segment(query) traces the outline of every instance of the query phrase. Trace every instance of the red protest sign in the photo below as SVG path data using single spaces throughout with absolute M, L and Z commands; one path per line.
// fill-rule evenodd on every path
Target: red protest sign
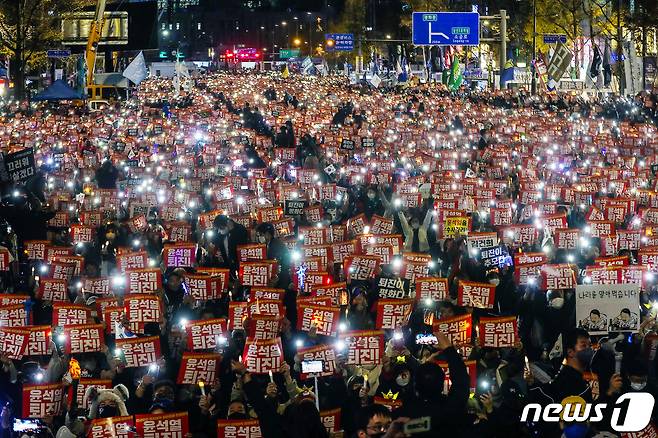
M 162 302 L 158 296 L 146 295 L 129 295 L 124 297 L 124 308 L 129 321 L 132 323 L 143 323 L 154 322 L 159 323 L 163 317 L 163 313 Z
M 300 378 L 304 380 L 311 377 L 316 377 L 329 376 L 333 375 L 337 367 L 336 362 L 336 353 L 333 347 L 324 344 L 316 346 L 301 348 L 296 351 L 301 361 L 323 361 L 323 368 L 322 372 L 314 373 L 300 373 Z
M 50 354 L 51 330 L 50 326 L 44 325 L 40 326 L 29 326 L 24 328 L 29 331 L 29 340 L 25 351 L 25 355 L 30 356 L 46 355 Z
M 417 278 L 415 283 L 416 285 L 416 301 L 427 299 L 430 299 L 435 301 L 439 301 L 447 299 L 449 293 L 448 288 L 448 282 L 447 278 L 442 278 L 426 277 L 424 278 Z
M 53 326 L 63 326 L 87 324 L 91 318 L 91 311 L 84 305 L 61 303 L 55 303 L 53 306 L 52 316 Z
M 267 246 L 264 244 L 248 244 L 246 245 L 240 245 L 237 247 L 238 255 L 239 262 L 256 261 L 263 260 L 267 259 Z
M 181 243 L 186 242 L 190 242 L 192 235 L 192 230 L 191 225 L 185 222 L 168 222 L 164 225 L 170 242 Z
M 186 327 L 187 337 L 187 348 L 191 350 L 211 350 L 216 348 L 219 343 L 219 339 L 223 334 L 227 332 L 227 323 L 226 319 L 220 318 L 206 320 L 190 321 Z
M 11 327 L 0 327 L 0 351 L 10 359 L 17 360 L 21 360 L 26 353 L 27 348 L 30 336 L 30 331 L 25 328 Z
M 376 329 L 391 329 L 393 330 L 401 327 L 407 325 L 409 318 L 413 309 L 414 303 L 414 299 L 381 299 L 377 301 L 377 308 Z
M 39 281 L 38 298 L 44 301 L 56 302 L 57 301 L 61 302 L 64 301 L 69 302 L 67 294 L 68 290 L 67 280 L 41 278 Z
M 120 272 L 125 272 L 130 270 L 143 269 L 148 268 L 148 254 L 145 252 L 135 252 L 131 253 L 120 254 L 116 256 L 117 263 L 117 267 Z
M 375 277 L 380 261 L 379 257 L 371 256 L 358 255 L 345 258 L 344 267 L 346 277 L 351 280 L 367 280 Z
M 122 357 L 127 368 L 131 368 L 147 366 L 155 363 L 161 357 L 160 336 L 152 336 L 150 337 L 132 338 L 116 339 L 116 348 L 121 350 Z
M 456 346 L 470 344 L 472 339 L 472 318 L 470 314 L 462 315 L 433 321 L 433 332 L 435 333 L 440 332 L 447 336 L 450 341 Z
M 274 339 L 278 337 L 281 330 L 281 325 L 282 317 L 278 315 L 272 315 L 256 314 L 249 317 L 249 320 L 247 336 L 256 340 Z
M 311 257 L 320 257 L 322 266 L 329 266 L 329 264 L 333 263 L 333 253 L 331 245 L 303 245 L 302 250 L 304 259 Z
M 557 264 L 555 265 L 544 265 L 541 269 L 542 289 L 571 289 L 576 287 L 576 266 L 569 264 Z
M 95 230 L 93 227 L 80 224 L 75 224 L 70 226 L 70 233 L 71 241 L 76 244 L 79 243 L 90 243 L 94 241 L 95 234 Z
M 13 260 L 13 255 L 12 257 L 8 249 L 4 248 L 0 248 L 0 271 L 9 271 L 10 267 L 11 260 Z
M 30 295 L 14 294 L 0 294 L 0 306 L 23 304 L 30 299 Z
M 132 232 L 135 233 L 143 232 L 148 226 L 148 222 L 145 215 L 141 214 L 133 217 L 129 221 L 129 226 Z
M 137 434 L 141 438 L 158 438 L 169 437 L 184 438 L 189 432 L 188 412 L 178 412 L 176 413 L 154 414 L 139 414 L 135 415 L 135 426 L 137 430 Z
M 124 416 L 104 418 L 98 418 L 92 420 L 87 434 L 87 438 L 130 438 L 133 434 L 132 429 L 134 425 L 133 417 L 132 416 Z
M 394 221 L 390 219 L 374 214 L 372 217 L 371 223 L 370 232 L 374 234 L 392 234 Z
M 230 271 L 229 269 L 221 268 L 200 268 L 196 270 L 196 274 L 201 275 L 205 274 L 210 276 L 219 280 L 217 292 L 217 293 L 222 294 L 228 290 L 228 286 Z
M 278 316 L 284 314 L 284 307 L 282 303 L 278 301 L 272 300 L 258 300 L 248 303 L 248 314 L 250 317 L 254 315 L 263 315 Z
M 65 326 L 64 333 L 66 337 L 65 344 L 65 351 L 67 354 L 78 353 L 87 353 L 103 351 L 104 343 L 104 324 L 86 324 L 84 325 L 73 325 Z
M 336 263 L 343 263 L 345 259 L 352 255 L 360 254 L 358 242 L 357 240 L 349 240 L 351 241 L 339 242 L 335 242 L 331 244 L 331 250 L 333 257 L 333 261 Z
M 27 255 L 28 259 L 37 260 L 44 260 L 46 255 L 46 247 L 51 243 L 47 240 L 36 240 L 32 241 L 25 241 L 24 243 L 25 251 Z
M 252 302 L 256 300 L 270 300 L 282 302 L 285 295 L 285 289 L 272 288 L 264 287 L 255 287 L 251 289 L 248 299 L 248 302 Z
M 271 267 L 269 263 L 255 262 L 245 262 L 240 264 L 239 271 L 239 279 L 241 284 L 245 286 L 268 286 L 271 278 Z
M 277 372 L 283 361 L 283 350 L 280 337 L 275 339 L 263 340 L 247 339 L 244 349 L 242 360 L 246 367 L 247 371 L 257 374 L 264 374 L 270 371 Z
M 515 316 L 509 317 L 481 317 L 478 326 L 478 335 L 480 346 L 485 347 L 513 347 L 516 343 L 518 338 L 517 329 L 517 321 Z
M 195 274 L 187 274 L 185 280 L 189 288 L 190 295 L 196 300 L 201 301 L 217 299 L 221 298 L 223 290 L 222 287 L 222 278 L 204 274 L 197 275 Z
M 47 246 L 46 249 L 46 253 L 45 260 L 51 262 L 55 260 L 59 257 L 73 256 L 73 247 Z
M 403 260 L 402 266 L 400 270 L 400 277 L 409 280 L 413 283 L 418 278 L 424 278 L 428 277 L 429 273 L 429 263 L 431 262 L 431 258 L 429 261 L 421 260 Z
M 14 305 L 10 305 L 0 306 L 0 326 L 5 327 L 18 327 L 25 326 L 27 322 L 31 323 L 32 318 L 32 314 L 29 315 L 30 322 L 28 320 L 28 314 L 24 304 L 18 304 Z
M 313 288 L 317 286 L 326 285 L 331 284 L 332 280 L 331 275 L 327 272 L 313 272 L 309 270 L 302 275 L 300 274 L 293 276 L 293 283 L 298 290 L 303 293 L 310 293 Z M 300 278 L 303 283 L 302 287 L 300 287 Z
M 218 377 L 221 358 L 220 354 L 184 352 L 182 358 L 177 379 L 177 384 L 184 384 L 197 385 L 199 381 L 203 381 L 204 383 L 213 384 Z
M 45 417 L 59 415 L 63 405 L 64 388 L 60 382 L 55 384 L 45 384 L 23 385 L 22 396 L 22 414 L 23 418 L 36 418 L 41 419 Z
M 162 276 L 160 270 L 156 268 L 144 269 L 131 270 L 126 273 L 126 294 L 137 294 L 154 293 L 162 288 Z
M 332 305 L 346 305 L 348 301 L 347 287 L 345 282 L 341 282 L 339 283 L 335 283 L 331 285 L 317 286 L 311 289 L 312 294 L 318 297 L 323 297 L 327 296 L 331 298 Z
M 52 279 L 58 279 L 69 280 L 73 277 L 75 270 L 75 264 L 58 261 L 54 261 L 50 264 L 47 276 Z
M 111 295 L 110 282 L 110 278 L 106 277 L 100 277 L 102 278 L 90 279 L 83 279 L 83 291 L 88 294 L 99 295 Z
M 344 341 L 348 353 L 346 363 L 349 365 L 377 365 L 381 363 L 384 352 L 384 332 L 380 330 L 378 331 L 355 331 L 340 333 L 339 338 Z
M 481 283 L 465 281 L 459 281 L 458 292 L 458 304 L 461 306 L 466 306 L 480 308 L 493 308 L 495 297 L 496 286 L 488 283 Z
M 617 256 L 615 257 L 600 257 L 595 259 L 595 264 L 601 267 L 627 266 L 630 264 L 630 259 L 626 256 Z
M 124 315 L 125 315 L 125 308 L 117 305 L 113 306 L 105 306 L 102 311 L 103 319 L 107 333 L 112 334 L 116 334 L 116 323 L 121 323 Z M 139 322 L 135 325 L 139 326 Z
M 233 301 L 229 303 L 229 330 L 240 330 L 244 328 L 243 323 L 247 316 L 248 312 L 247 308 L 248 304 L 247 302 L 239 302 Z
M 79 276 L 83 270 L 84 266 L 84 257 L 80 256 L 70 255 L 60 255 L 53 257 L 51 264 L 51 266 L 59 263 L 66 264 L 70 264 L 74 266 L 72 275 Z M 51 277 L 56 278 L 53 273 L 51 269 Z
M 322 422 L 324 426 L 330 434 L 338 433 L 341 429 L 341 408 L 337 408 L 332 410 L 320 411 L 320 417 Z
M 261 438 L 262 435 L 258 419 L 248 420 L 227 420 L 219 419 L 217 422 L 217 438 Z
M 306 305 L 299 305 L 297 311 L 298 316 L 297 321 L 297 329 L 308 333 L 314 326 L 317 330 L 318 335 L 335 336 L 337 332 L 340 315 L 340 307 L 305 304 Z
M 162 257 L 165 267 L 193 267 L 196 263 L 196 244 L 187 244 L 165 245 Z
M 76 395 L 75 395 L 77 403 L 80 408 L 85 409 L 89 408 L 89 400 L 84 397 L 87 388 L 94 387 L 101 389 L 108 389 L 112 388 L 112 381 L 109 379 L 93 379 L 81 378 L 78 382 Z M 73 396 L 73 386 L 69 386 L 68 391 L 68 395 L 70 401 Z

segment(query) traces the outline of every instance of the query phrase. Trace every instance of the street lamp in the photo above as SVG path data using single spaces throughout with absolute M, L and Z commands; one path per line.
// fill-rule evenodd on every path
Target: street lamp
M 299 38 L 295 38 L 293 41 L 293 43 L 295 46 L 299 46 L 301 44 L 301 40 Z

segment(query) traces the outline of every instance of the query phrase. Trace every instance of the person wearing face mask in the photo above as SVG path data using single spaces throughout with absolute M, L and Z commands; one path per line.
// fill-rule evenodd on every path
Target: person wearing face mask
M 124 416 L 129 415 L 125 403 L 129 396 L 129 392 L 126 386 L 120 384 L 111 389 L 99 389 L 95 387 L 88 387 L 84 396 L 85 404 L 89 404 L 89 419 L 100 418 L 108 418 L 118 416 Z
M 654 399 L 658 399 L 658 389 L 653 383 L 648 381 L 648 368 L 646 363 L 640 357 L 628 363 L 626 367 L 627 380 L 624 385 L 623 391 L 624 393 L 635 392 L 646 392 L 653 395 Z M 652 415 L 652 420 L 655 422 L 658 418 L 658 406 L 654 404 Z
M 280 270 L 276 287 L 287 288 L 290 283 L 289 269 L 290 265 L 290 254 L 285 244 L 279 239 L 275 237 L 275 230 L 273 225 L 269 223 L 261 223 L 256 229 L 256 235 L 258 243 L 267 245 L 267 258 L 271 260 L 275 260 L 279 263 Z
M 223 261 L 223 266 L 235 271 L 239 266 L 239 261 L 237 253 L 237 246 L 249 243 L 249 234 L 245 227 L 224 215 L 219 215 L 214 220 L 214 226 L 217 232 L 213 238 L 213 244 L 220 254 Z
M 382 374 L 380 378 L 380 385 L 377 390 L 378 393 L 389 394 L 387 393 L 397 394 L 396 399 L 404 402 L 406 400 L 414 397 L 413 388 L 413 376 L 409 364 L 405 362 L 396 363 L 398 358 L 394 357 L 390 360 L 395 364 L 391 372 Z M 388 373 L 388 377 L 384 375 Z
M 429 251 L 429 245 L 427 235 L 433 216 L 433 210 L 428 210 L 422 223 L 417 215 L 413 215 L 409 222 L 403 212 L 398 212 L 398 215 L 405 238 L 404 243 L 404 252 L 421 252 L 425 253 Z
M 546 405 L 552 403 L 561 403 L 565 398 L 574 396 L 582 399 L 589 404 L 593 402 L 592 390 L 589 384 L 583 377 L 583 373 L 590 369 L 594 354 L 590 337 L 588 332 L 581 328 L 571 328 L 562 334 L 562 352 L 563 361 L 561 369 L 553 380 L 547 384 L 532 388 L 529 395 L 530 401 Z M 607 392 L 599 395 L 597 402 L 601 403 L 614 396 L 621 389 L 622 381 L 619 374 L 613 374 L 610 379 Z M 560 430 L 557 423 L 540 422 L 536 427 L 541 431 L 543 436 L 553 436 Z

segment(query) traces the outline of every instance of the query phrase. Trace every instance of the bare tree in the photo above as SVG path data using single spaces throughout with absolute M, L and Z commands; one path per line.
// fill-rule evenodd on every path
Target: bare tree
M 66 15 L 94 2 L 89 0 L 0 0 L 0 46 L 12 60 L 16 97 L 23 98 L 25 94 L 25 77 L 27 68 L 43 58 L 47 49 L 61 40 L 61 19 Z

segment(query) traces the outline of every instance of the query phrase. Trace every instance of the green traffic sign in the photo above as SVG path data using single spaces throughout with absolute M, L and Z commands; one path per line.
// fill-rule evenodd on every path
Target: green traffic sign
M 300 56 L 300 49 L 296 48 L 289 48 L 287 49 L 280 49 L 279 53 L 279 57 L 282 59 L 287 59 Z

